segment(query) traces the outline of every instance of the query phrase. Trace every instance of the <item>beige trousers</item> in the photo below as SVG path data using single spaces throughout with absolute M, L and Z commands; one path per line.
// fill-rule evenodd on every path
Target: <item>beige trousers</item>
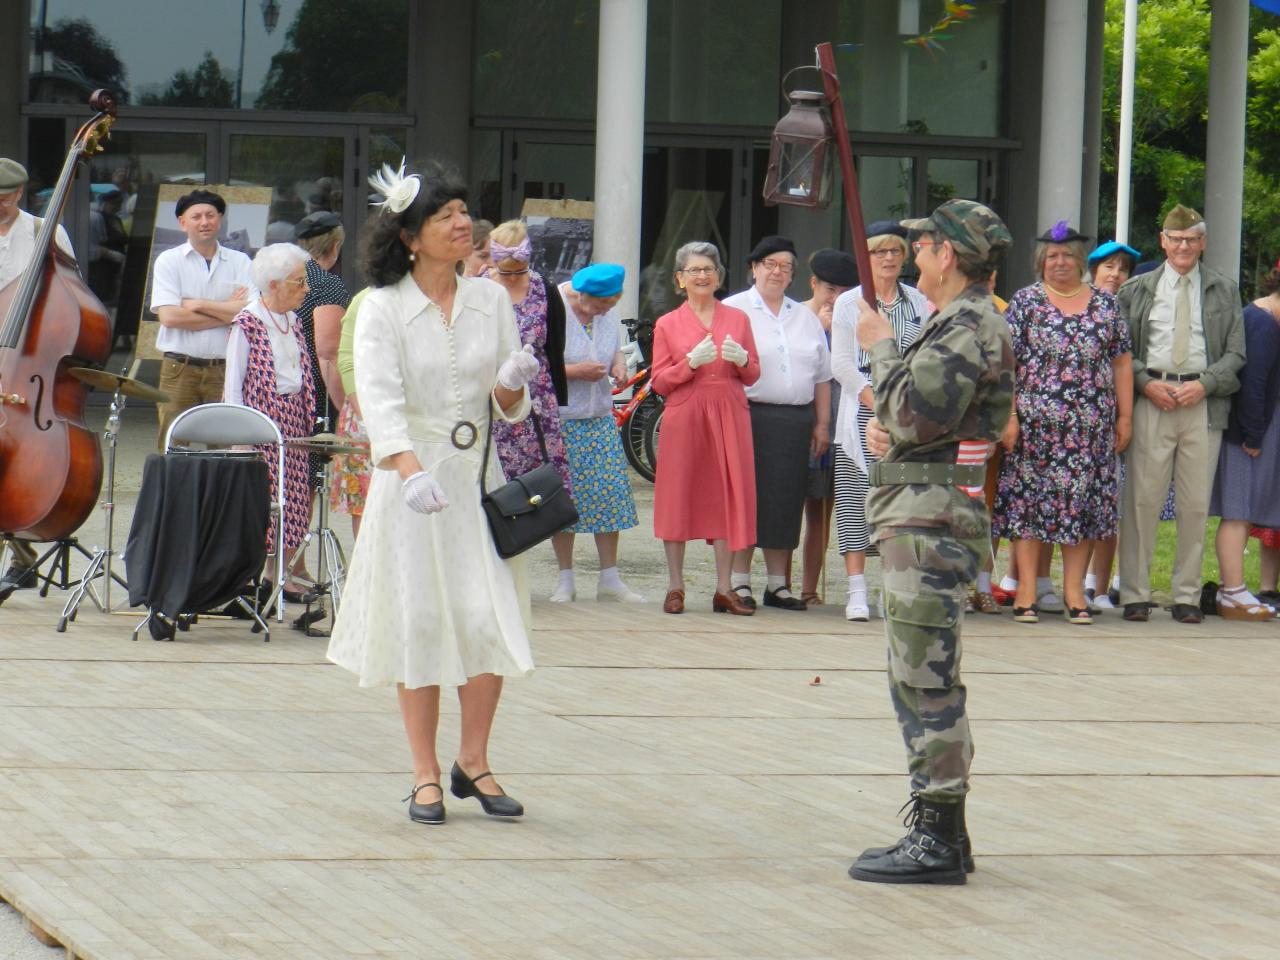
M 1207 515 L 1223 431 L 1208 428 L 1208 410 L 1205 402 L 1164 413 L 1142 394 L 1135 399 L 1132 442 L 1126 453 L 1127 476 L 1122 496 L 1119 553 L 1120 596 L 1122 605 L 1150 601 L 1150 569 L 1155 548 L 1159 518 L 1172 477 L 1175 486 L 1177 545 L 1171 586 L 1174 603 L 1198 605 Z

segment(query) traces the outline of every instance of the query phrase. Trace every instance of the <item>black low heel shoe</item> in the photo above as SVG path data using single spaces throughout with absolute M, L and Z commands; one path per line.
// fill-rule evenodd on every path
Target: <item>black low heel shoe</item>
M 446 819 L 446 813 L 443 801 L 443 791 L 438 783 L 425 783 L 414 787 L 411 793 L 402 800 L 402 802 L 409 801 L 409 818 L 416 822 L 431 824 L 443 824 Z M 418 791 L 428 787 L 433 787 L 441 791 L 441 799 L 430 803 L 420 804 L 415 800 Z
M 451 792 L 460 799 L 474 797 L 478 799 L 485 813 L 491 816 L 508 818 L 521 817 L 525 810 L 519 802 L 503 793 L 498 795 L 488 795 L 478 790 L 476 782 L 487 777 L 492 778 L 491 772 L 487 771 L 473 778 L 467 777 L 456 761 L 451 770 Z

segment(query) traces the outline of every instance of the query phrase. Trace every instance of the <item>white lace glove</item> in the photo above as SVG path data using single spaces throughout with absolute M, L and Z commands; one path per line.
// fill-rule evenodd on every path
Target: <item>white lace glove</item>
M 685 355 L 691 369 L 695 369 L 700 366 L 715 361 L 718 351 L 710 333 L 690 351 Z
M 523 388 L 536 377 L 539 371 L 539 362 L 533 354 L 533 349 L 531 345 L 525 345 L 522 350 L 512 352 L 499 369 L 497 379 L 499 385 L 509 390 L 517 391 Z
M 742 368 L 749 360 L 749 355 L 747 349 L 735 341 L 730 335 L 726 335 L 720 347 L 720 355 L 722 359 Z
M 402 495 L 407 506 L 416 512 L 426 514 L 437 513 L 450 506 L 443 489 L 435 479 L 426 471 L 418 471 L 402 482 Z

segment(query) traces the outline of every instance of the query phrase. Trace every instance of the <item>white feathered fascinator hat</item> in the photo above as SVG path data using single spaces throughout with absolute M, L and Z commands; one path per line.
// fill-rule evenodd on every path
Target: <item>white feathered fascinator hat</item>
M 370 204 L 397 215 L 407 210 L 416 198 L 421 187 L 421 178 L 416 174 L 405 175 L 405 160 L 403 157 L 397 171 L 388 164 L 383 164 L 381 170 L 368 178 L 368 185 L 380 195 L 382 199 L 371 199 Z

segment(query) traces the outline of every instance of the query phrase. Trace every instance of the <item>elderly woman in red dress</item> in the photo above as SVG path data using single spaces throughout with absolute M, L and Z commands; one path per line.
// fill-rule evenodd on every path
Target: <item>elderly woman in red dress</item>
M 685 593 L 683 570 L 686 541 L 700 539 L 713 543 L 718 581 L 712 610 L 747 616 L 755 613 L 730 588 L 732 552 L 754 545 L 756 537 L 756 494 L 751 427 L 744 387 L 757 381 L 761 370 L 749 318 L 743 312 L 717 302 L 714 295 L 726 275 L 716 246 L 704 241 L 682 245 L 675 257 L 675 287 L 688 298 L 685 304 L 658 319 L 654 330 L 652 374 L 653 388 L 665 398 L 661 451 L 655 481 L 654 534 L 663 541 L 671 580 L 663 608 L 666 613 L 683 613 Z

